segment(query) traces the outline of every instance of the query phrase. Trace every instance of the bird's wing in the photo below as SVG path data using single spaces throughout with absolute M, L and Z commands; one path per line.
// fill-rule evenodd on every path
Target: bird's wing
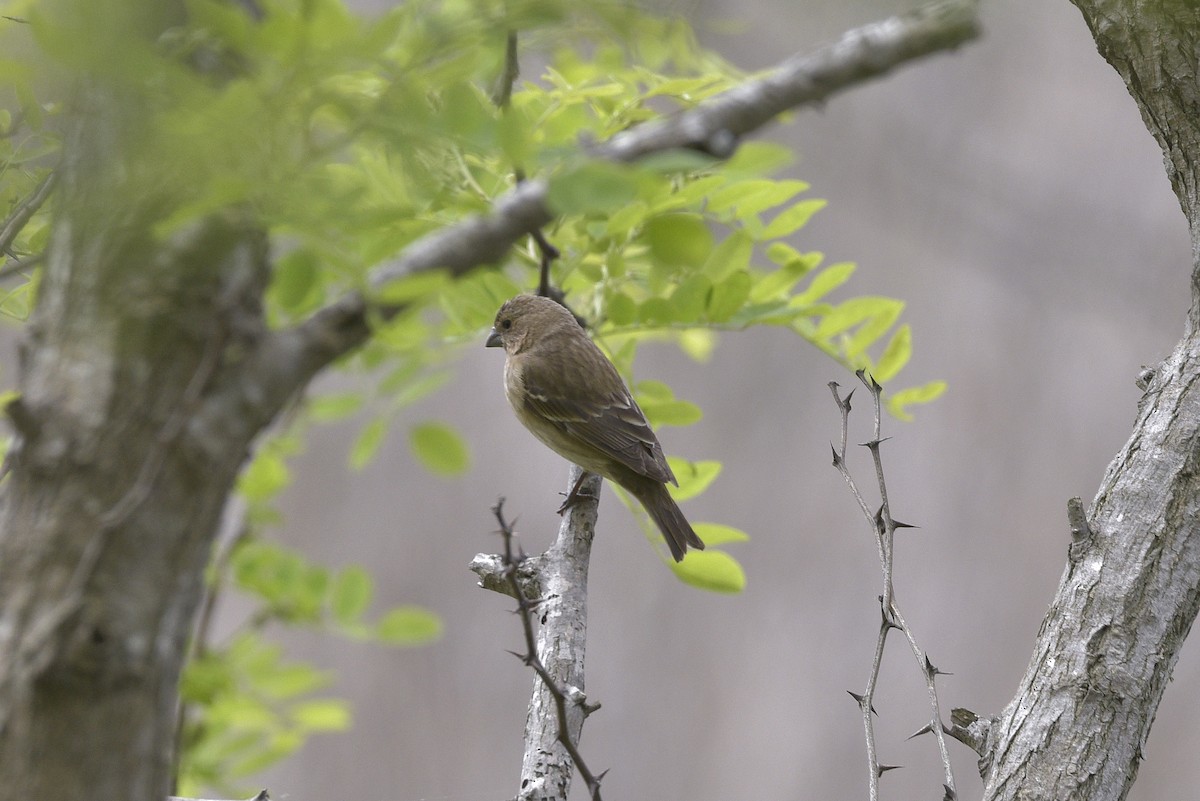
M 583 364 L 576 362 L 566 366 L 569 376 L 552 375 L 527 362 L 523 377 L 526 393 L 525 400 L 531 410 L 576 438 L 638 473 L 661 482 L 677 482 L 666 460 L 661 446 L 643 413 L 606 357 L 598 350 L 585 356 Z

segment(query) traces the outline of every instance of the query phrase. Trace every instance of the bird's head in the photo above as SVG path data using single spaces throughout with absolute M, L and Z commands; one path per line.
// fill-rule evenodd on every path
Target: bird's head
M 542 337 L 566 325 L 578 329 L 578 323 L 570 311 L 556 301 L 545 297 L 529 295 L 518 295 L 504 303 L 497 313 L 493 327 L 486 341 L 486 347 L 503 347 L 508 354 L 515 354 L 529 346 L 535 337 Z

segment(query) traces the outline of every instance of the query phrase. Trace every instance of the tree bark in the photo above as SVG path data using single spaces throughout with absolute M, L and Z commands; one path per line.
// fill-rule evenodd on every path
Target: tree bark
M 1149 128 L 1164 151 L 1166 169 L 1192 232 L 1192 301 L 1184 336 L 1147 384 L 1132 435 L 1108 469 L 1083 526 L 1078 526 L 1059 588 L 1039 632 L 1032 659 L 1015 698 L 992 724 L 981 762 L 986 799 L 1123 799 L 1135 781 L 1145 741 L 1180 650 L 1200 608 L 1200 373 L 1200 206 L 1197 191 L 1200 186 L 1200 87 L 1197 83 L 1200 36 L 1200 13 L 1194 5 L 1175 1 L 1074 0 L 1095 36 L 1100 51 L 1123 77 Z

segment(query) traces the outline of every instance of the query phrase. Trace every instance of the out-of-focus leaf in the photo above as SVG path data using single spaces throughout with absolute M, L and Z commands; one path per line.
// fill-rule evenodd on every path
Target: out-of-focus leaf
M 433 473 L 444 475 L 455 475 L 466 471 L 469 465 L 469 452 L 465 442 L 458 433 L 444 423 L 428 422 L 413 427 L 410 431 L 410 446 L 415 456 Z
M 671 563 L 671 568 L 679 579 L 688 584 L 708 591 L 732 594 L 741 592 L 745 588 L 746 579 L 744 571 L 736 559 L 723 551 L 709 550 L 702 551 L 690 550 L 681 563 Z

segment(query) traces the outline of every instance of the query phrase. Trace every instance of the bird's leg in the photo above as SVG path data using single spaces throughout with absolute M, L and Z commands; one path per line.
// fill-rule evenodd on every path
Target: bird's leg
M 581 471 L 580 475 L 556 512 L 561 516 L 581 499 L 591 499 L 596 497 L 589 492 L 583 492 L 579 490 L 584 481 L 590 474 L 585 471 Z

